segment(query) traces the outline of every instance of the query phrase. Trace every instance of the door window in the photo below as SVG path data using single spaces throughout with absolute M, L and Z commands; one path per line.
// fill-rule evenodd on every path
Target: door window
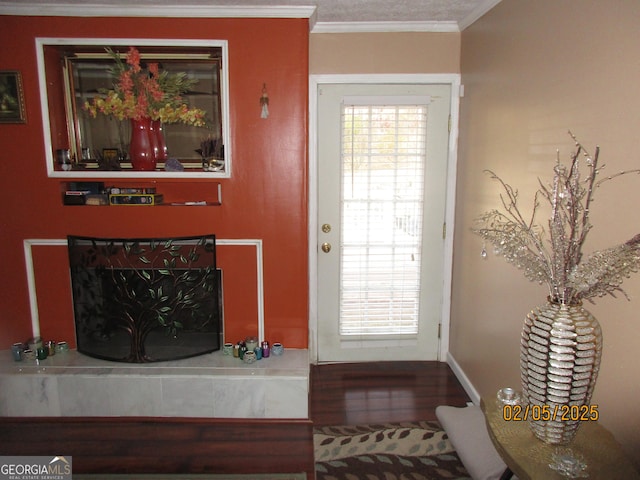
M 426 137 L 427 105 L 409 104 L 386 104 L 380 101 L 369 104 L 353 104 L 346 98 L 342 108 L 342 212 L 340 278 L 340 335 L 417 335 L 419 319 L 424 170 L 426 159 Z

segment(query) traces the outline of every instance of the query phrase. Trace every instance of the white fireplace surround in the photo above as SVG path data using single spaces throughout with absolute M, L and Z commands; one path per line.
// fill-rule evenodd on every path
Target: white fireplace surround
M 305 349 L 289 349 L 285 348 L 283 356 L 273 356 L 247 365 L 240 359 L 225 355 L 220 351 L 180 360 L 147 364 L 131 364 L 107 361 L 88 357 L 73 350 L 39 361 L 34 360 L 13 362 L 10 351 L 0 351 L 0 416 L 19 417 L 98 416 L 168 417 L 233 418 L 272 419 L 281 418 L 308 419 L 309 371 L 309 352 Z M 26 239 L 24 243 L 33 335 L 40 336 L 35 273 L 32 250 L 34 246 L 66 247 L 67 239 Z M 253 246 L 256 254 L 257 298 L 257 328 L 260 338 L 264 338 L 263 253 L 261 239 L 216 239 L 216 245 Z
M 67 247 L 68 244 L 66 239 L 26 239 L 23 241 L 28 287 L 32 327 L 32 332 L 34 337 L 40 336 L 40 326 L 37 299 L 37 292 L 32 248 L 36 246 Z M 220 239 L 216 238 L 216 246 L 251 246 L 255 247 L 256 261 L 257 297 L 257 324 L 258 338 L 264 339 L 264 304 L 263 253 L 262 239 Z

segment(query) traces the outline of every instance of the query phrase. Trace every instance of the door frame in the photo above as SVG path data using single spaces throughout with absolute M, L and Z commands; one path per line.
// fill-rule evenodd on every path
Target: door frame
M 453 249 L 457 162 L 457 151 L 460 97 L 462 96 L 461 74 L 310 74 L 309 79 L 309 131 L 308 154 L 309 161 L 308 170 L 308 228 L 309 248 L 308 252 L 309 290 L 309 353 L 310 363 L 318 364 L 318 342 L 317 337 L 318 315 L 318 304 L 317 291 L 318 285 L 317 252 L 318 230 L 318 150 L 317 146 L 318 134 L 318 101 L 317 97 L 318 87 L 324 84 L 403 84 L 447 84 L 451 86 L 450 112 L 450 127 L 448 145 L 446 200 L 445 212 L 446 234 L 444 241 L 444 259 L 442 309 L 438 355 L 439 361 L 447 361 L 449 342 L 452 270 L 453 266 Z

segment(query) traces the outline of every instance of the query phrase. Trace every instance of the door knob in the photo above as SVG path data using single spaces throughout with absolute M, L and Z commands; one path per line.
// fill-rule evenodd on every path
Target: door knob
M 326 242 L 321 245 L 322 252 L 329 253 L 331 249 L 331 244 Z
M 329 233 L 331 230 L 331 225 L 326 223 L 324 224 L 323 224 L 321 228 L 324 233 Z

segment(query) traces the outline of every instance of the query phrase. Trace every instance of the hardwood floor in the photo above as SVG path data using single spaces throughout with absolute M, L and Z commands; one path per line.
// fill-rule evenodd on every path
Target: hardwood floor
M 68 418 L 50 417 L 0 417 L 0 451 L 5 455 L 48 455 L 59 452 L 72 456 L 74 473 L 253 473 L 306 472 L 309 480 L 314 479 L 314 467 L 312 430 L 314 426 L 379 423 L 435 419 L 435 408 L 442 404 L 464 406 L 469 399 L 447 364 L 436 362 L 381 362 L 374 363 L 311 365 L 310 419 L 298 420 L 141 418 L 136 417 Z M 25 432 L 39 432 L 35 437 L 25 437 Z
M 470 399 L 448 365 L 440 362 L 374 362 L 315 365 L 311 365 L 311 383 L 310 416 L 314 426 L 347 425 L 424 420 L 435 420 L 435 408 L 440 405 L 464 406 Z

